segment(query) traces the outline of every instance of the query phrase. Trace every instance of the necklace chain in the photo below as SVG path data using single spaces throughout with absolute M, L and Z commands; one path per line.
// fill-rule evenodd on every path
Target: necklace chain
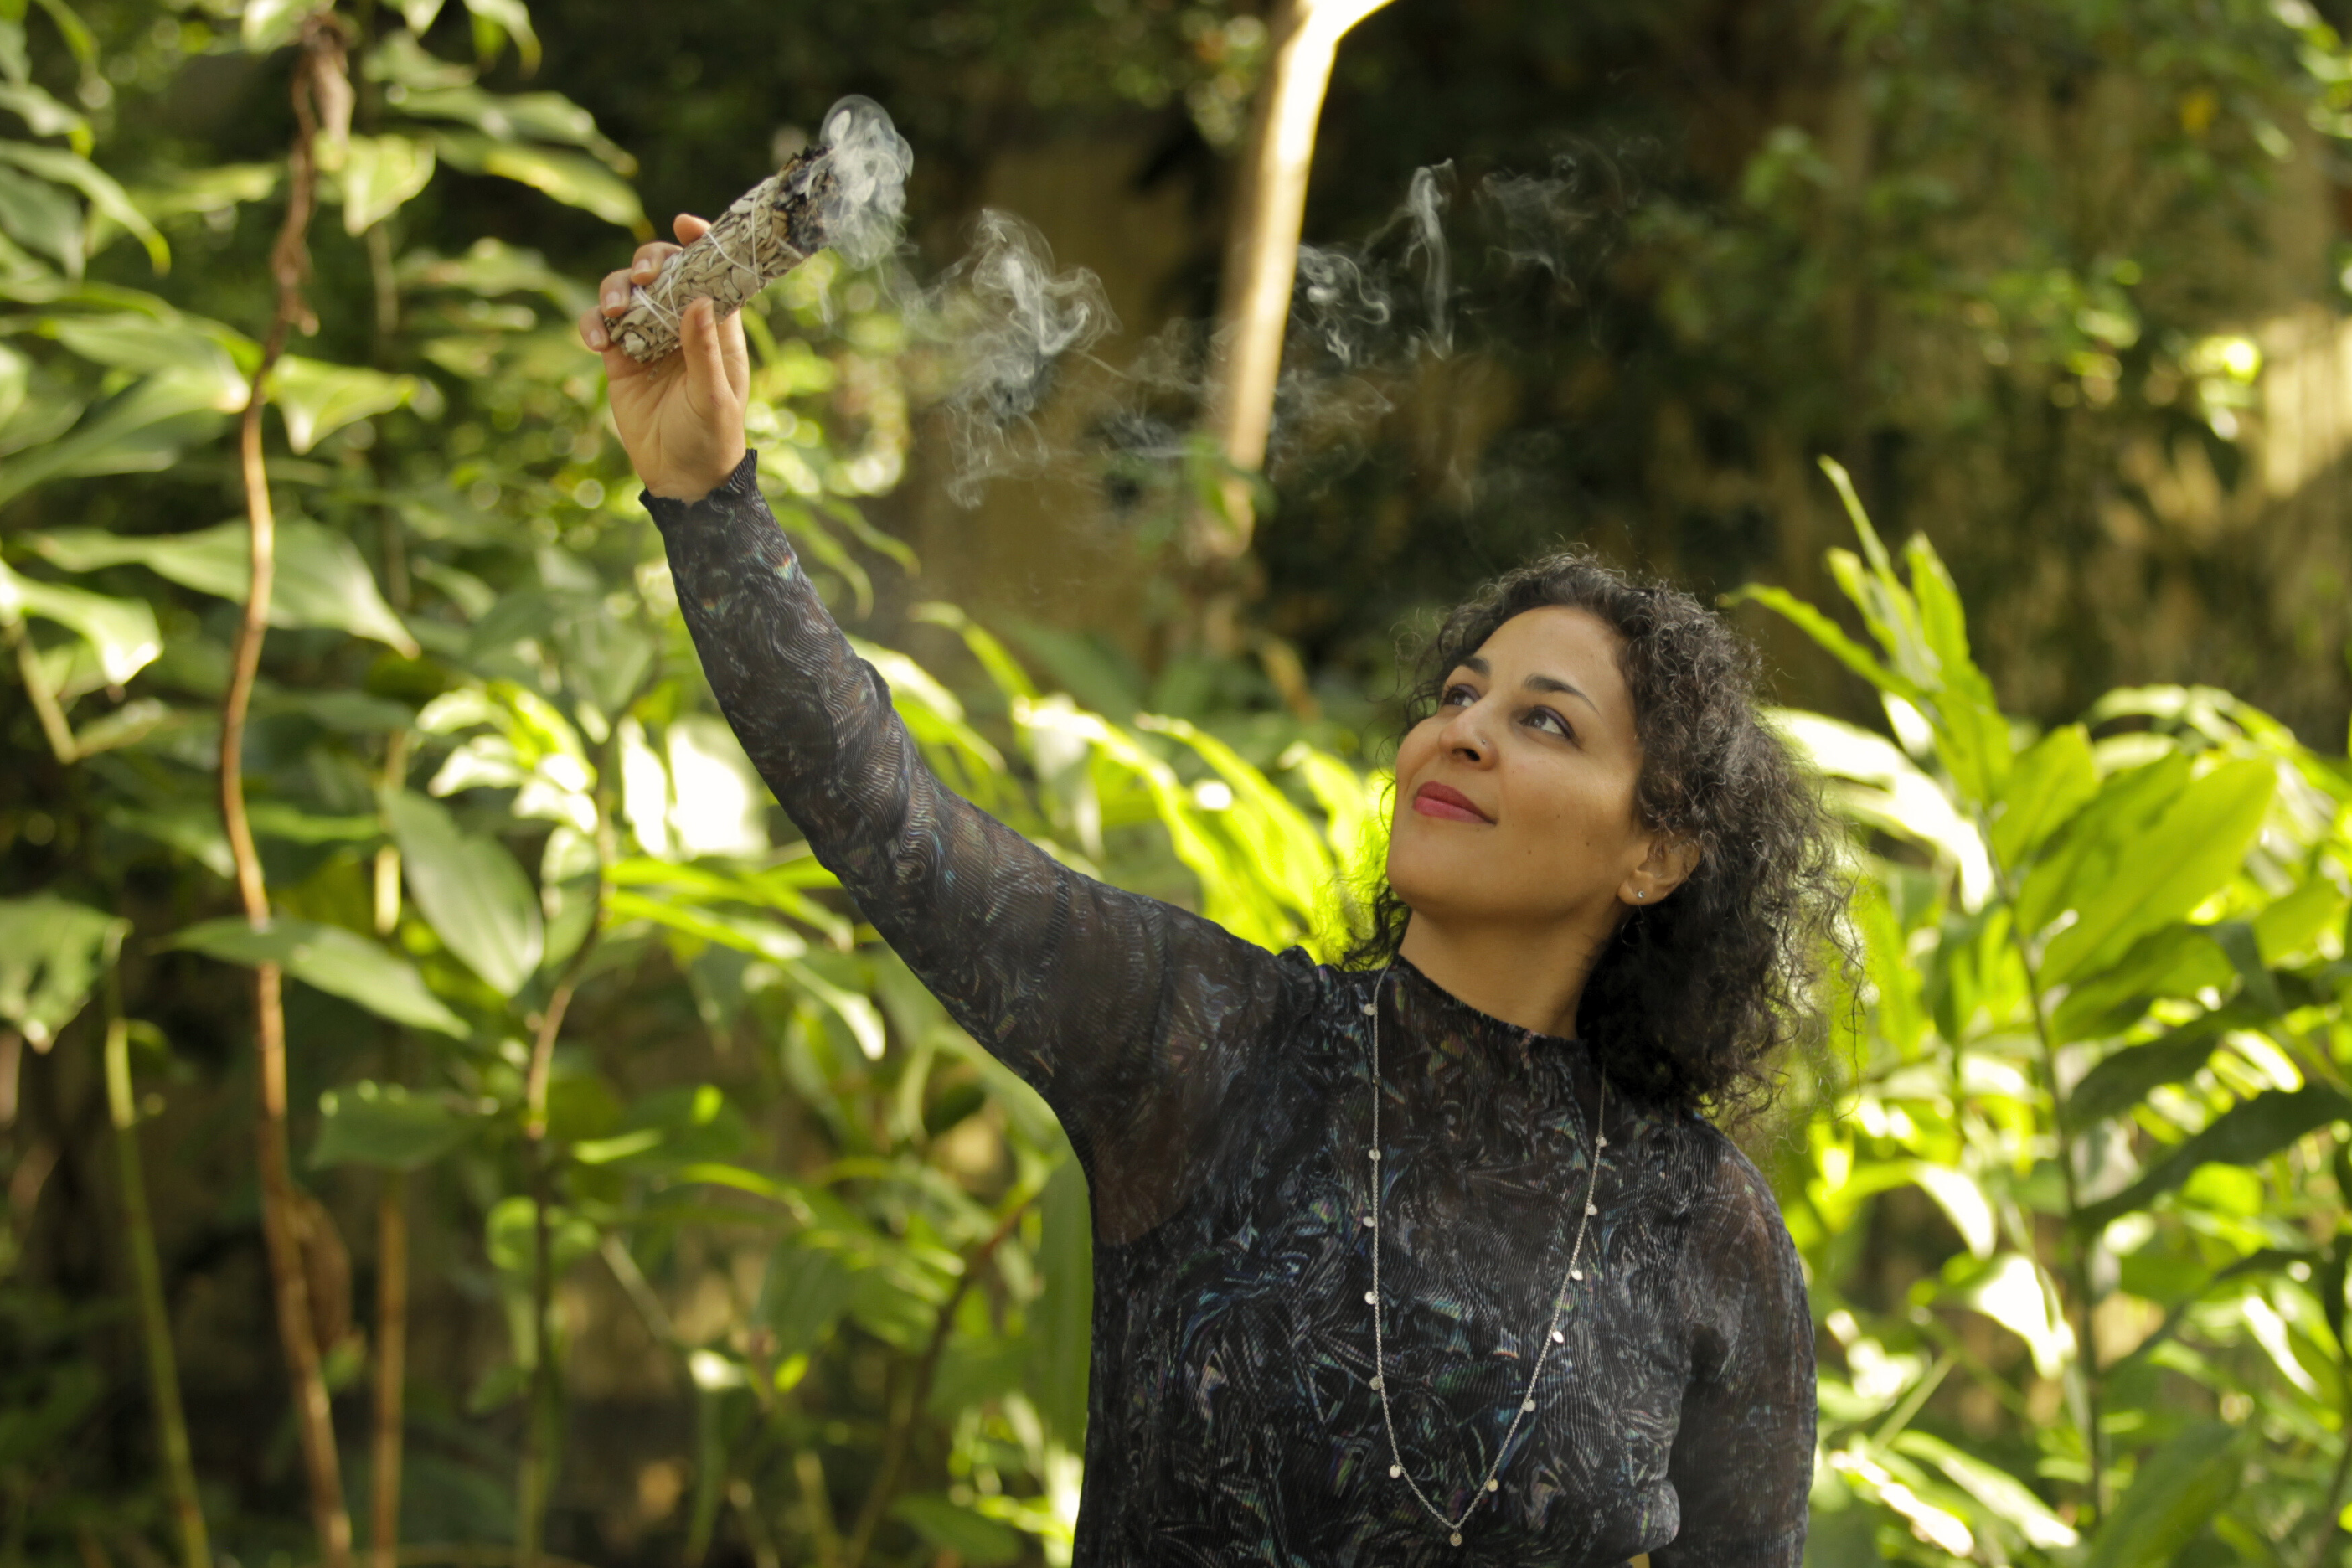
M 1587 1186 L 1568 1263 L 1524 1393 L 1480 1486 L 1458 1516 L 1449 1516 L 1432 1500 L 1404 1466 L 1396 1433 L 1385 1371 L 1384 1310 L 1381 1288 L 1381 1152 L 1380 1135 L 1381 1092 L 1378 1005 L 1392 964 L 1384 967 L 1363 1010 L 1370 1020 L 1369 1048 L 1371 1098 L 1370 1161 L 1371 1205 L 1362 1223 L 1370 1230 L 1372 1288 L 1366 1298 L 1372 1310 L 1376 1361 L 1371 1387 L 1378 1395 L 1391 1457 L 1390 1478 L 1402 1480 L 1423 1510 L 1448 1531 L 1450 1545 L 1460 1547 L 1464 1524 L 1488 1496 L 1499 1490 L 1498 1475 L 1518 1430 L 1536 1407 L 1535 1392 L 1552 1350 L 1565 1342 L 1561 1328 L 1570 1286 L 1584 1279 L 1581 1258 L 1591 1220 L 1598 1211 L 1594 1202 L 1602 1153 L 1609 1142 L 1600 1130 L 1605 1113 L 1607 1085 L 1605 1076 L 1601 1079 L 1592 1130 L 1593 1152 Z M 1569 1098 L 1581 1125 L 1581 1110 L 1571 1094 Z

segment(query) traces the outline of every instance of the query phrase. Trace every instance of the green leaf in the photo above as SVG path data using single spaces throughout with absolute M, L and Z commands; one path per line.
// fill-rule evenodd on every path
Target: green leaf
M 469 1033 L 465 1022 L 433 994 L 415 968 L 405 960 L 382 945 L 346 929 L 280 916 L 258 931 L 239 918 L 206 921 L 183 931 L 166 945 L 199 952 L 222 961 L 249 965 L 274 963 L 314 988 L 342 997 L 393 1021 L 463 1038 Z
M 47 1050 L 59 1031 L 80 1011 L 104 970 L 109 944 L 129 929 L 129 923 L 86 906 L 46 894 L 0 901 L 0 1016 L 37 1050 Z
M 1843 666 L 1881 691 L 1904 698 L 1923 709 L 1932 707 L 1932 700 L 1916 683 L 1887 668 L 1878 658 L 1855 641 L 1818 608 L 1781 588 L 1749 584 L 1723 597 L 1727 605 L 1751 601 L 1781 616 Z
M 2102 1059 L 2087 1072 L 2068 1097 L 2068 1108 L 2078 1127 L 2129 1110 L 2158 1087 L 2184 1081 L 2201 1069 L 2228 1031 L 2242 1023 L 2225 1011 L 2214 1013 L 2148 1042 L 2118 1049 Z
M 2074 1546 L 2078 1536 L 2025 1483 L 2006 1471 L 1926 1433 L 1912 1428 L 1898 1435 L 1892 1446 L 1899 1452 L 1930 1462 L 1995 1516 L 2018 1528 L 2031 1545 L 2045 1549 Z
M 381 642 L 412 658 L 419 652 L 415 640 L 378 589 L 371 569 L 349 538 L 300 518 L 279 520 L 269 618 L 272 626 L 330 627 Z M 124 563 L 142 565 L 183 586 L 242 604 L 248 586 L 248 525 L 233 521 L 191 533 L 125 537 L 93 529 L 61 530 L 27 539 L 33 550 L 65 570 L 80 573 Z
M 486 1253 L 495 1267 L 511 1277 L 527 1280 L 534 1271 L 540 1215 L 538 1205 L 527 1195 L 511 1195 L 495 1204 L 485 1219 Z M 551 1272 L 558 1277 L 597 1249 L 600 1240 L 596 1226 L 572 1210 L 551 1204 L 546 1212 Z
M 0 563 L 0 626 L 16 626 L 26 616 L 36 616 L 66 626 L 90 643 L 108 682 L 121 686 L 158 656 L 163 645 L 152 608 L 142 601 L 110 598 L 72 587 L 21 577 Z
M 26 173 L 80 191 L 92 207 L 141 239 L 156 271 L 167 270 L 170 260 L 169 248 L 162 235 L 130 199 L 120 184 L 84 157 L 68 151 L 0 139 L 0 162 L 10 163 Z
M 778 1358 L 810 1352 L 825 1338 L 858 1293 L 857 1270 L 827 1234 L 803 1231 L 786 1238 L 773 1250 L 754 1317 L 776 1335 Z
M 30 450 L 14 454 L 0 469 L 0 504 L 54 479 L 156 471 L 173 466 L 186 447 L 214 438 L 226 422 L 217 384 L 209 380 L 169 373 L 150 376 L 128 390 L 98 405 L 65 433 Z
M 576 1161 L 590 1165 L 618 1164 L 627 1169 L 650 1170 L 728 1162 L 743 1153 L 752 1143 L 749 1125 L 715 1085 L 684 1085 L 655 1092 L 632 1104 L 618 1131 L 606 1137 L 577 1142 L 570 1152 Z
M 2260 829 L 2275 788 L 2275 767 L 2264 759 L 2229 762 L 2184 785 L 2150 816 L 2143 808 L 2156 802 L 2137 791 L 2112 802 L 2107 789 L 2084 808 L 2078 824 L 2088 837 L 2084 850 L 2051 899 L 2050 917 L 2072 909 L 2075 922 L 2052 940 L 2042 959 L 2041 979 L 2045 987 L 2063 984 L 2101 960 L 2119 953 L 2136 938 L 2189 912 L 2235 876 Z
M 417 905 L 450 952 L 503 996 L 513 998 L 535 973 L 544 954 L 544 926 L 539 901 L 526 875 L 511 855 L 496 839 L 463 832 L 446 805 L 404 789 L 385 794 L 383 808 L 403 860 L 402 871 Z
M 2074 1223 L 2084 1231 L 2096 1230 L 2119 1216 L 2147 1205 L 2158 1196 L 2180 1185 L 2201 1165 L 2210 1163 L 2249 1165 L 2260 1163 L 2322 1127 L 2352 1119 L 2352 1102 L 2336 1089 L 2320 1084 L 2294 1090 L 2267 1090 L 2235 1106 L 2170 1151 L 2122 1192 L 2079 1210 Z
M 2020 757 L 1993 811 L 1990 836 L 1991 847 L 2002 866 L 2019 868 L 2055 831 L 2098 794 L 2099 779 L 2086 729 L 2078 724 L 2053 729 Z
M 2095 1535 L 2084 1568 L 2155 1568 L 2170 1563 L 2239 1488 L 2239 1468 L 2233 1428 L 2221 1422 L 2207 1422 L 2189 1427 L 2140 1464 L 2130 1488 Z
M 346 233 L 360 236 L 423 192 L 430 183 L 436 163 L 432 147 L 422 142 L 402 136 L 352 136 L 340 178 Z
M 391 374 L 368 368 L 333 364 L 289 354 L 279 360 L 269 380 L 269 400 L 280 410 L 290 447 L 298 454 L 309 452 L 319 439 L 348 425 L 406 405 L 413 399 L 419 384 L 414 376 Z
M 248 367 L 257 363 L 258 346 L 225 325 L 172 311 L 122 310 L 100 314 L 58 316 L 43 322 L 44 331 L 72 353 L 93 363 L 145 374 L 172 374 L 193 390 L 209 389 L 210 406 L 224 414 L 241 411 L 249 395 Z
M 52 184 L 0 166 L 0 230 L 27 247 L 55 258 L 69 277 L 79 278 L 84 263 L 86 236 L 81 207 Z
M 320 1098 L 321 1121 L 309 1161 L 313 1169 L 348 1163 L 386 1170 L 413 1171 L 441 1158 L 462 1142 L 480 1119 L 459 1115 L 439 1096 L 413 1096 L 401 1085 L 365 1081 L 324 1092 Z
M 411 88 L 398 102 L 399 112 L 411 117 L 454 121 L 470 126 L 496 142 L 525 140 L 574 146 L 593 154 L 599 162 L 623 176 L 635 174 L 636 162 L 627 152 L 600 132 L 589 110 L 553 91 L 496 95 L 471 85 L 450 85 L 434 88 Z
M 480 133 L 460 132 L 436 132 L 432 141 L 441 158 L 459 169 L 509 179 L 541 191 L 566 205 L 579 208 L 634 233 L 650 233 L 638 196 L 626 183 L 593 157 L 529 143 L 498 142 Z
M 497 44 L 501 38 L 513 41 L 524 72 L 536 70 L 541 55 L 540 44 L 522 0 L 464 0 L 473 21 L 478 53 L 487 60 L 495 53 Z
M 950 1554 L 975 1568 L 992 1568 L 1016 1560 L 1023 1551 L 1023 1536 L 1010 1527 L 935 1495 L 902 1496 L 892 1507 L 892 1515 L 908 1525 L 940 1552 Z

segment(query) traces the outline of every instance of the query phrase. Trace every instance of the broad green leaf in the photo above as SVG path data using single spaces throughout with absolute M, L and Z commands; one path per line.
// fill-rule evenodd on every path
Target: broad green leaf
M 892 1515 L 913 1528 L 922 1538 L 941 1552 L 977 1568 L 992 1568 L 1013 1561 L 1023 1553 L 1023 1538 L 1014 1529 L 935 1495 L 901 1496 L 891 1507 Z
M 589 110 L 553 91 L 497 95 L 470 85 L 452 85 L 436 88 L 410 89 L 399 101 L 399 111 L 405 116 L 464 123 L 501 142 L 523 140 L 575 146 L 591 153 L 616 174 L 625 176 L 635 174 L 635 159 L 599 132 Z
M 479 1119 L 462 1116 L 439 1096 L 413 1095 L 401 1085 L 364 1081 L 322 1093 L 320 1103 L 321 1121 L 309 1161 L 313 1169 L 347 1163 L 388 1170 L 413 1171 L 441 1158 L 464 1141 Z
M 0 504 L 54 479 L 157 471 L 174 464 L 187 447 L 212 439 L 226 423 L 218 384 L 214 380 L 175 374 L 155 374 L 91 407 L 68 431 L 30 450 L 16 453 L 0 468 Z
M 269 619 L 275 626 L 326 626 L 376 640 L 415 658 L 418 647 L 377 588 L 373 571 L 348 538 L 304 519 L 280 519 L 278 528 Z M 234 521 L 184 534 L 123 536 L 91 529 L 61 530 L 26 541 L 44 558 L 70 572 L 89 572 L 117 564 L 140 564 L 185 587 L 242 604 L 248 587 L 248 531 L 245 522 Z
M 2267 1090 L 2233 1107 L 2147 1168 L 2128 1187 L 2106 1199 L 2083 1207 L 2075 1223 L 2085 1231 L 2100 1228 L 2116 1217 L 2145 1206 L 2188 1180 L 2199 1166 L 2209 1163 L 2250 1165 L 2269 1158 L 2315 1130 L 2352 1119 L 2352 1102 L 2337 1090 L 2321 1084 L 2293 1090 Z
M 26 616 L 38 616 L 68 627 L 89 643 L 110 684 L 121 685 L 158 656 L 163 644 L 152 608 L 142 601 L 110 598 L 77 588 L 25 578 L 0 563 L 0 627 L 18 625 Z
M 2078 823 L 2093 838 L 2053 900 L 2052 914 L 2072 909 L 2076 921 L 2051 941 L 2042 957 L 2040 978 L 2045 986 L 2063 984 L 2104 957 L 2121 952 L 2136 937 L 2185 915 L 2235 875 L 2260 829 L 2275 787 L 2275 769 L 2266 759 L 2230 762 L 2189 783 L 2151 817 L 2124 811 L 2105 812 L 2107 791 L 2084 808 Z
M 802 1232 L 786 1238 L 772 1251 L 755 1317 L 776 1335 L 778 1358 L 809 1352 L 823 1341 L 858 1294 L 857 1269 L 825 1236 Z
M 163 236 L 131 201 L 118 183 L 80 154 L 64 150 L 0 138 L 0 160 L 55 184 L 77 188 L 96 210 L 142 240 L 154 270 L 167 270 L 171 255 Z
M 472 18 L 478 53 L 487 59 L 493 56 L 499 41 L 513 42 L 522 68 L 526 73 L 536 70 L 541 51 L 523 0 L 463 0 Z
M 2078 1127 L 2129 1110 L 2157 1088 L 2187 1080 L 2203 1067 L 2231 1028 L 2243 1026 L 2226 1009 L 2171 1031 L 2152 1041 L 2118 1049 L 2099 1061 L 2074 1089 L 2067 1106 Z
M 614 1164 L 640 1171 L 728 1162 L 744 1153 L 752 1143 L 749 1125 L 715 1085 L 687 1085 L 656 1091 L 631 1104 L 617 1131 L 606 1137 L 574 1143 L 572 1157 L 586 1165 Z
M 2141 1463 L 2129 1489 L 2092 1539 L 2085 1568 L 2156 1568 L 2170 1563 L 2238 1489 L 2240 1476 L 2233 1428 L 2219 1421 L 2194 1425 Z
M 626 183 L 592 156 L 529 143 L 499 142 L 470 131 L 435 132 L 432 142 L 442 159 L 459 169 L 509 179 L 541 191 L 559 201 L 588 212 L 634 234 L 651 232 L 637 195 Z
M 55 258 L 70 278 L 80 277 L 84 261 L 85 230 L 81 207 L 52 184 L 34 179 L 7 167 L 0 167 L 0 231 L 28 247 Z
M 195 951 L 223 961 L 248 965 L 274 963 L 314 988 L 343 998 L 395 1022 L 462 1038 L 468 1033 L 466 1023 L 434 994 L 409 962 L 380 944 L 346 929 L 281 916 L 258 931 L 241 919 L 215 920 L 183 930 L 168 945 Z
M 2233 973 L 2227 958 L 2201 927 L 2184 921 L 2163 927 L 2138 939 L 2122 956 L 2087 974 L 2077 976 L 2052 1016 L 2053 1033 L 2061 1043 L 2109 1037 L 2126 1030 L 2145 1015 L 2151 1001 L 2158 997 L 2194 998 L 2209 988 L 2227 987 Z
M 219 323 L 171 312 L 123 310 L 100 314 L 58 316 L 44 323 L 46 331 L 69 351 L 90 362 L 145 374 L 169 374 L 194 389 L 210 389 L 209 406 L 224 414 L 241 411 L 249 395 L 248 368 L 257 361 L 258 345 Z
M 1932 700 L 1915 681 L 1892 670 L 1816 607 L 1783 589 L 1752 583 L 1723 597 L 1727 605 L 1751 601 L 1781 616 L 1844 667 L 1880 690 L 1902 697 L 1923 708 L 1933 707 Z
M 426 189 L 436 167 L 433 148 L 422 142 L 402 136 L 351 137 L 341 177 L 344 226 L 348 234 L 358 237 Z
M 495 839 L 462 831 L 448 809 L 437 801 L 404 790 L 386 793 L 383 809 L 402 857 L 402 871 L 417 905 L 450 952 L 503 996 L 515 997 L 537 970 L 544 952 L 544 923 L 539 901 L 528 879 L 512 856 Z
M 364 367 L 339 365 L 288 354 L 279 360 L 269 379 L 269 398 L 283 418 L 289 446 L 298 454 L 309 452 L 319 439 L 352 423 L 403 406 L 415 397 L 419 384 L 414 376 L 391 374 Z
M 109 943 L 128 929 L 128 923 L 81 904 L 45 894 L 24 899 L 0 900 L 0 1016 L 37 1050 L 47 1050 L 58 1032 L 80 1011 L 103 973 Z
M 75 152 L 87 155 L 91 152 L 92 139 L 87 118 L 38 87 L 24 82 L 0 82 L 0 108 L 21 117 L 37 138 L 67 136 Z
M 321 8 L 319 0 L 247 0 L 240 19 L 240 43 L 248 53 L 267 53 L 291 43 L 301 23 L 311 13 Z
M 2080 724 L 2063 726 L 2050 731 L 2020 757 L 1993 811 L 1990 836 L 1992 849 L 2002 866 L 2018 868 L 2054 832 L 2098 793 L 2099 780 L 2086 730 Z
M 1993 873 L 1981 835 L 1956 808 L 1949 795 L 1893 743 L 1883 737 L 1819 713 L 1777 709 L 1767 711 L 1767 720 L 1816 770 L 1843 784 L 1834 795 L 1843 812 L 1864 823 L 1932 849 L 1958 870 L 1963 904 L 1976 908 L 1993 889 Z
M 2019 1336 L 2027 1344 L 2037 1373 L 2045 1378 L 2057 1378 L 2076 1350 L 2073 1333 L 2053 1297 L 2046 1277 L 2033 1260 L 2019 1253 L 2007 1253 L 1970 1284 L 1964 1294 L 1968 1303 Z

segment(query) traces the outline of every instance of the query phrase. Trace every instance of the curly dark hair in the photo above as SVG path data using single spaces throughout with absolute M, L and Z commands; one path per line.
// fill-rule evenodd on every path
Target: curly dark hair
M 1579 1032 L 1614 1086 L 1652 1101 L 1726 1114 L 1755 1110 L 1770 1099 L 1783 1047 L 1817 1035 L 1823 967 L 1851 963 L 1843 917 L 1849 884 L 1839 852 L 1842 831 L 1822 805 L 1818 784 L 1761 719 L 1757 702 L 1759 659 L 1748 642 L 1695 597 L 1658 583 L 1633 579 L 1579 549 L 1544 557 L 1493 580 L 1449 613 L 1420 652 L 1405 700 L 1404 730 L 1437 710 L 1447 677 L 1507 620 L 1533 609 L 1561 605 L 1591 612 L 1620 637 L 1619 667 L 1633 702 L 1642 757 L 1635 803 L 1644 826 L 1697 848 L 1697 868 L 1668 899 L 1631 910 L 1596 962 L 1579 1002 Z M 1370 900 L 1370 928 L 1345 962 L 1372 967 L 1395 958 L 1412 911 L 1382 878 Z

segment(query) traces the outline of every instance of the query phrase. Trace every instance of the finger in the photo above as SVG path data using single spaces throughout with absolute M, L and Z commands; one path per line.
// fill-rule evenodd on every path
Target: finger
M 634 273 L 651 273 L 658 270 L 664 262 L 682 247 L 678 245 L 659 241 L 653 241 L 639 247 L 634 254 L 630 269 Z
M 680 322 L 681 349 L 685 363 L 689 400 L 700 409 L 725 417 L 722 412 L 737 401 L 713 302 L 704 298 L 690 302 Z
M 583 343 L 590 350 L 603 353 L 612 345 L 602 309 L 586 310 L 577 319 L 576 326 Z
M 679 241 L 689 244 L 699 237 L 712 226 L 709 221 L 689 214 L 678 214 L 673 219 L 673 228 Z
M 632 290 L 638 282 L 630 269 L 622 269 L 606 274 L 599 284 L 599 309 L 605 316 L 616 316 L 628 307 Z

